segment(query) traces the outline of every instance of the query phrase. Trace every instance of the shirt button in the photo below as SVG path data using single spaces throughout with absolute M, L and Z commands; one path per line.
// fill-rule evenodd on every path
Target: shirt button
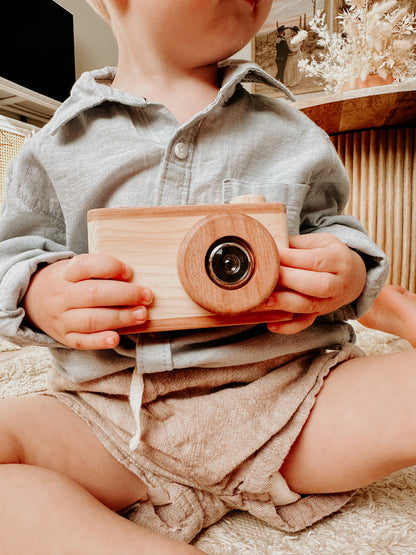
M 188 155 L 188 147 L 185 143 L 181 142 L 180 142 L 175 145 L 174 151 L 176 156 L 176 157 L 182 160 L 185 159 Z

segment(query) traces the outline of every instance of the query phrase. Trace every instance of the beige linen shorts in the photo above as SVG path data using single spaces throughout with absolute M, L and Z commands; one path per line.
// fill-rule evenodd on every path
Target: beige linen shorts
M 81 384 L 72 384 L 53 371 L 50 376 L 50 393 L 62 401 L 86 421 L 113 456 L 146 483 L 154 495 L 147 501 L 136 503 L 120 513 L 133 521 L 168 536 L 189 542 L 203 529 L 218 521 L 223 515 L 234 509 L 243 510 L 284 531 L 298 531 L 337 510 L 350 499 L 352 493 L 300 496 L 289 490 L 285 483 L 279 485 L 287 490 L 281 503 L 272 492 L 277 474 L 280 482 L 284 482 L 278 471 L 306 421 L 326 375 L 339 363 L 362 354 L 354 345 L 348 345 L 339 350 L 322 350 L 282 357 L 254 364 L 207 369 L 192 368 L 146 375 L 140 415 L 141 441 L 133 451 L 128 445 L 136 432 L 137 419 L 131 405 L 130 391 L 133 369 Z

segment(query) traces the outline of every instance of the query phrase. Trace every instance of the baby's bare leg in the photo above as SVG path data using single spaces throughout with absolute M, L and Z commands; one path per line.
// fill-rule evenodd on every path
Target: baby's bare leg
M 416 347 L 416 295 L 399 286 L 391 285 L 385 285 L 369 311 L 358 321 L 365 326 L 396 335 L 408 341 L 414 347 Z
M 47 397 L 23 397 L 0 401 L 0 485 L 1 497 L 0 520 L 0 552 L 11 554 L 30 553 L 34 555 L 55 555 L 59 553 L 83 555 L 98 553 L 102 555 L 149 553 L 154 554 L 196 554 L 202 552 L 193 547 L 158 535 L 134 524 L 113 512 L 146 497 L 146 487 L 137 477 L 114 459 L 103 447 L 85 422 L 56 399 Z
M 416 351 L 411 351 L 375 357 L 366 357 L 350 360 L 336 367 L 326 379 L 309 419 L 280 471 L 291 488 L 300 493 L 326 493 L 346 491 L 367 485 L 397 470 L 416 463 Z

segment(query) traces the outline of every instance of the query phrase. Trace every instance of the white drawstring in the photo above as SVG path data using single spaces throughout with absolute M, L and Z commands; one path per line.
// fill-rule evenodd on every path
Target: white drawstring
M 137 367 L 135 367 L 132 376 L 129 399 L 131 408 L 136 426 L 136 430 L 134 435 L 130 441 L 129 446 L 131 450 L 135 450 L 138 446 L 141 440 L 141 424 L 140 420 L 142 403 L 144 390 L 144 381 L 143 374 L 139 373 Z
M 301 495 L 291 490 L 284 479 L 282 475 L 277 470 L 271 477 L 271 486 L 270 493 L 272 501 L 275 506 L 282 506 L 294 503 L 301 498 Z

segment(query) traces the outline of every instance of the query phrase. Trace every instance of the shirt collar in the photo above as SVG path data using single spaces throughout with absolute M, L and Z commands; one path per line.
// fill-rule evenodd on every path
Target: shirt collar
M 219 64 L 219 68 L 223 71 L 222 85 L 218 95 L 223 96 L 224 101 L 228 101 L 234 94 L 236 86 L 240 83 L 260 83 L 268 85 L 272 88 L 284 93 L 289 100 L 295 101 L 294 95 L 279 81 L 264 71 L 261 67 L 256 64 L 242 60 L 230 59 Z
M 58 109 L 49 124 L 51 133 L 55 133 L 58 129 L 82 113 L 105 102 L 113 102 L 138 107 L 147 105 L 147 101 L 143 98 L 133 95 L 110 86 L 115 76 L 116 68 L 106 67 L 102 69 L 83 73 L 73 87 L 70 96 Z M 216 102 L 223 105 L 234 95 L 237 85 L 241 83 L 261 83 L 266 84 L 284 93 L 292 102 L 296 99 L 287 88 L 257 65 L 253 63 L 234 59 L 230 59 L 219 64 L 219 68 L 222 74 L 222 84 Z

